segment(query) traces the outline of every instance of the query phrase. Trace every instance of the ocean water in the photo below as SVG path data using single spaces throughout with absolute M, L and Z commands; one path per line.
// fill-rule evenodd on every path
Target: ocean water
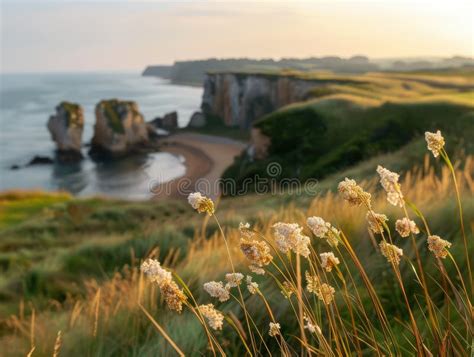
M 0 74 L 0 191 L 8 189 L 21 189 L 66 190 L 78 196 L 97 195 L 104 195 L 130 199 L 143 199 L 150 196 L 149 185 L 158 181 L 165 182 L 184 174 L 185 168 L 182 158 L 163 152 L 131 157 L 113 163 L 96 163 L 87 156 L 87 147 L 82 148 L 85 160 L 77 164 L 69 165 L 38 165 L 11 170 L 12 165 L 25 165 L 36 155 L 53 157 L 55 146 L 46 127 L 49 116 L 55 112 L 56 105 L 64 100 L 75 102 L 83 105 L 85 120 L 83 139 L 84 144 L 89 143 L 92 137 L 95 118 L 94 107 L 102 99 L 116 98 L 136 101 L 147 122 L 170 111 L 178 111 L 179 126 L 185 126 L 193 112 L 198 110 L 202 94 L 202 88 L 173 85 L 163 78 L 143 77 L 138 73 L 56 73 L 54 74 Z

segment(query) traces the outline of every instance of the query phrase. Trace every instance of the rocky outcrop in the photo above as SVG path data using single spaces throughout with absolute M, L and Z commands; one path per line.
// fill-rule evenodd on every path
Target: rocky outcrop
M 260 128 L 253 127 L 251 130 L 251 135 L 250 144 L 247 153 L 251 159 L 261 160 L 266 158 L 268 155 L 268 151 L 270 147 L 271 143 L 271 138 L 267 136 L 262 133 Z
M 168 113 L 163 117 L 157 117 L 149 123 L 153 125 L 157 128 L 163 129 L 169 131 L 173 131 L 177 129 L 178 127 L 178 113 L 175 111 Z
M 101 101 L 97 104 L 95 110 L 96 120 L 94 130 L 94 134 L 91 145 L 91 152 L 104 152 L 115 155 L 122 155 L 148 143 L 149 139 L 147 126 L 142 115 L 139 111 L 136 103 L 132 101 L 125 101 L 114 99 Z
M 82 136 L 84 125 L 84 121 L 83 110 L 81 106 L 77 104 L 68 102 L 61 102 L 56 108 L 56 113 L 50 117 L 47 126 L 51 134 L 52 139 L 56 144 L 59 157 L 74 159 L 78 159 L 82 158 L 81 150 L 82 140 Z
M 226 125 L 240 127 L 245 129 L 250 128 L 253 121 L 283 106 L 308 99 L 313 88 L 328 85 L 324 81 L 312 80 L 276 74 L 214 73 L 216 74 L 207 74 L 204 83 L 204 91 L 201 108 L 206 115 L 213 115 L 222 118 Z
M 190 120 L 187 126 L 191 128 L 201 128 L 205 126 L 206 124 L 206 119 L 202 112 L 194 112 L 190 119 Z

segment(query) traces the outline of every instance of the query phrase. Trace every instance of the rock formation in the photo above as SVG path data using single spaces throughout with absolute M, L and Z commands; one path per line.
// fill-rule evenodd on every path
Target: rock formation
M 56 108 L 56 113 L 50 117 L 47 125 L 52 137 L 56 144 L 59 158 L 67 161 L 72 160 L 76 160 L 82 158 L 81 149 L 81 145 L 84 123 L 83 110 L 81 106 L 75 103 L 61 102 Z
M 190 120 L 187 126 L 191 128 L 201 128 L 205 126 L 206 124 L 206 119 L 204 115 L 200 112 L 194 112 L 190 119 Z
M 249 149 L 248 148 L 247 153 L 251 159 L 261 160 L 266 158 L 268 155 L 268 151 L 270 147 L 271 143 L 271 138 L 267 136 L 262 133 L 260 128 L 253 127 L 251 130 L 251 137 Z
M 96 119 L 92 141 L 91 153 L 98 152 L 103 152 L 114 155 L 122 155 L 134 150 L 148 143 L 149 139 L 147 126 L 142 115 L 139 111 L 136 103 L 132 101 L 125 101 L 114 99 L 101 101 L 97 104 L 95 110 Z
M 177 129 L 178 127 L 178 113 L 175 111 L 168 113 L 163 117 L 157 117 L 149 123 L 153 125 L 157 128 L 163 129 L 168 131 L 172 131 Z
M 232 73 L 207 74 L 204 83 L 204 92 L 201 106 L 204 113 L 221 117 L 227 126 L 237 126 L 246 129 L 250 128 L 253 121 L 283 106 L 308 99 L 313 88 L 326 86 L 327 82 L 315 80 L 309 80 L 285 75 Z

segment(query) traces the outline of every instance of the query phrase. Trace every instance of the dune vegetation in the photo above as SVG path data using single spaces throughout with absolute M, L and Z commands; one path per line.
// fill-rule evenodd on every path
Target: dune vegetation
M 1 220 L 0 245 L 2 274 L 0 284 L 1 346 L 3 355 L 99 355 L 103 356 L 190 355 L 365 355 L 416 355 L 469 356 L 472 352 L 472 270 L 474 213 L 474 160 L 469 155 L 452 165 L 438 135 L 429 138 L 429 147 L 437 157 L 425 155 L 424 162 L 400 173 L 401 177 L 376 165 L 391 168 L 399 155 L 385 154 L 329 176 L 319 183 L 317 195 L 251 195 L 212 201 L 198 194 L 191 195 L 188 203 L 175 201 L 153 202 L 130 202 L 102 199 L 77 199 L 64 194 L 30 193 L 5 193 L 0 198 Z M 344 176 L 365 178 L 352 181 Z M 33 208 L 24 202 L 36 202 Z

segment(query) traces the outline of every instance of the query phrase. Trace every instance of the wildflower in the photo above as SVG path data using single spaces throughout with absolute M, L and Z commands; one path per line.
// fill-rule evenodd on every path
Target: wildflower
M 209 198 L 205 196 L 202 196 L 200 192 L 195 192 L 190 194 L 189 193 L 188 200 L 189 204 L 200 213 L 208 213 L 208 215 L 212 215 L 214 212 L 214 205 L 213 201 Z
M 346 201 L 355 206 L 359 206 L 363 204 L 367 207 L 371 207 L 370 206 L 371 193 L 366 192 L 357 184 L 355 180 L 350 179 L 346 177 L 344 181 L 340 182 L 338 186 L 338 191 Z
M 311 293 L 316 293 L 316 292 L 320 285 L 320 281 L 318 276 L 314 276 L 309 273 L 306 270 L 305 275 L 307 283 L 307 291 Z
M 334 288 L 328 284 L 321 282 L 318 276 L 313 276 L 306 271 L 307 289 L 308 291 L 313 293 L 317 295 L 317 297 L 327 305 L 328 305 L 333 301 L 335 292 Z
M 382 186 L 387 193 L 387 199 L 389 203 L 395 206 L 403 207 L 404 203 L 403 195 L 401 192 L 400 187 L 398 182 L 399 178 L 398 174 L 387 169 L 379 165 L 377 168 L 377 172 L 379 175 L 381 180 L 380 181 Z
M 246 279 L 247 287 L 248 291 L 252 294 L 258 293 L 257 292 L 259 287 L 257 283 L 252 281 L 252 277 L 248 275 L 247 275 Z
M 316 237 L 323 239 L 327 239 L 328 243 L 332 246 L 336 247 L 339 242 L 339 231 L 335 228 L 328 222 L 325 222 L 323 218 L 314 216 L 307 218 L 307 225 Z
M 291 283 L 285 281 L 282 283 L 283 289 L 281 292 L 287 299 L 291 297 L 291 296 L 295 291 L 295 290 L 291 284 Z
M 166 281 L 160 285 L 160 290 L 169 309 L 174 310 L 180 313 L 182 310 L 182 304 L 187 298 L 181 289 L 177 285 L 174 281 Z
M 263 275 L 265 274 L 265 270 L 262 268 L 258 266 L 254 265 L 250 264 L 252 265 L 249 265 L 249 269 L 254 273 L 258 275 Z
M 150 281 L 157 283 L 163 296 L 166 303 L 169 309 L 174 310 L 178 312 L 182 312 L 182 304 L 187 298 L 183 292 L 173 280 L 170 272 L 161 267 L 160 262 L 153 259 L 149 259 L 142 263 L 141 267 L 141 271 L 147 276 Z
M 276 242 L 277 246 L 282 252 L 286 253 L 291 249 L 295 254 L 299 254 L 307 258 L 309 256 L 310 252 L 308 245 L 310 244 L 310 238 L 302 234 L 302 227 L 295 223 L 285 223 L 279 222 L 275 224 L 274 223 L 273 227 L 276 238 Z
M 335 289 L 331 286 L 325 283 L 322 283 L 320 287 L 316 294 L 320 300 L 324 302 L 327 306 L 328 305 L 333 301 L 334 297 Z
M 209 304 L 205 305 L 200 305 L 198 308 L 201 313 L 207 320 L 210 327 L 214 329 L 215 330 L 221 330 L 223 325 L 224 316 L 222 313 L 215 309 L 213 304 Z
M 437 258 L 440 258 L 445 259 L 448 254 L 448 250 L 447 249 L 451 247 L 451 243 L 446 240 L 440 238 L 440 237 L 436 235 L 432 235 L 428 237 L 428 249 L 434 253 Z
M 269 325 L 269 336 L 274 337 L 280 334 L 280 325 L 281 324 L 277 323 L 270 322 Z
M 391 264 L 399 265 L 400 261 L 400 257 L 403 256 L 403 250 L 392 244 L 390 244 L 383 240 L 383 241 L 380 242 L 379 246 L 381 250 L 382 255 L 386 257 L 388 262 L 393 263 Z
M 155 282 L 159 284 L 164 281 L 172 281 L 172 274 L 168 271 L 161 267 L 160 262 L 154 259 L 148 259 L 141 264 L 141 270 L 148 278 L 151 282 Z
M 310 333 L 314 333 L 318 332 L 318 334 L 321 334 L 321 330 L 319 326 L 317 324 L 313 324 L 309 318 L 305 315 L 304 316 L 304 320 L 305 322 L 304 329 L 307 329 Z
M 330 226 L 326 237 L 329 245 L 336 248 L 339 242 L 339 237 L 340 231 L 335 228 L 336 227 Z
M 271 262 L 273 258 L 270 253 L 270 248 L 267 243 L 263 241 L 249 240 L 242 238 L 240 241 L 240 248 L 243 253 L 246 257 L 251 263 L 249 268 L 253 271 L 258 274 L 264 274 L 262 267 L 267 265 Z
M 425 133 L 425 139 L 427 143 L 428 150 L 432 151 L 434 158 L 438 157 L 445 144 L 445 142 L 440 130 L 439 129 L 436 133 L 426 132 Z
M 220 302 L 224 302 L 228 300 L 230 298 L 229 289 L 225 287 L 224 286 L 222 282 L 211 281 L 204 284 L 204 290 L 211 296 L 219 299 Z
M 403 217 L 405 218 L 399 219 L 396 222 L 396 229 L 398 233 L 399 233 L 401 237 L 407 237 L 411 234 L 409 233 L 417 234 L 420 232 L 414 221 L 407 219 L 409 218 Z
M 229 273 L 225 275 L 225 278 L 227 282 L 226 287 L 227 288 L 237 287 L 241 282 L 244 276 L 240 273 Z
M 254 232 L 250 229 L 250 224 L 248 223 L 243 224 L 245 223 L 240 222 L 239 225 L 239 230 L 242 237 L 247 238 L 251 238 L 254 236 Z
M 331 252 L 325 252 L 327 253 L 322 253 L 320 254 L 321 260 L 321 265 L 327 272 L 331 272 L 333 267 L 334 267 L 340 263 L 339 259 Z
M 324 221 L 324 219 L 320 217 L 312 216 L 314 217 L 308 217 L 307 220 L 307 224 L 313 233 L 313 234 L 319 238 L 324 238 L 326 235 L 329 229 L 328 227 L 328 223 Z
M 368 222 L 370 230 L 372 230 L 373 233 L 378 234 L 382 234 L 384 231 L 384 223 L 389 219 L 383 214 L 374 213 L 376 212 L 370 210 L 370 211 L 367 212 L 366 218 Z

